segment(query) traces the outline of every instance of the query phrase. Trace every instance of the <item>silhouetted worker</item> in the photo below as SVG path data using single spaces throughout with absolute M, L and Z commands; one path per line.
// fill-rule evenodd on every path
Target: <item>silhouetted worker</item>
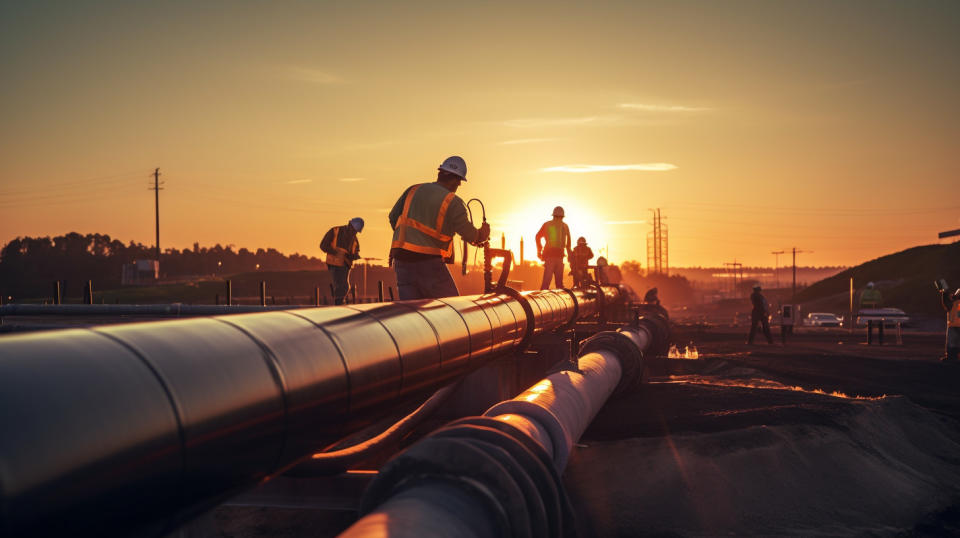
M 947 314 L 946 345 L 946 351 L 945 355 L 941 360 L 945 362 L 957 363 L 960 350 L 960 287 L 951 293 L 945 286 L 941 291 L 941 303 Z
M 544 268 L 541 289 L 548 289 L 552 278 L 554 279 L 557 288 L 563 288 L 564 262 L 564 254 L 572 255 L 570 234 L 567 224 L 563 222 L 564 212 L 563 207 L 557 206 L 552 213 L 553 219 L 544 223 L 536 235 L 536 242 L 538 258 L 544 261 Z M 545 241 L 541 246 L 541 239 Z
M 882 304 L 882 297 L 879 289 L 876 289 L 874 282 L 868 282 L 865 289 L 861 293 L 859 304 L 859 309 L 865 309 L 880 308 Z
M 755 284 L 750 298 L 753 306 L 751 314 L 751 326 L 747 343 L 753 344 L 754 335 L 759 323 L 769 344 L 774 344 L 770 330 L 768 309 L 766 300 L 760 292 L 762 286 Z
M 660 305 L 660 301 L 658 295 L 658 287 L 653 287 L 647 291 L 644 297 L 644 303 L 649 304 L 653 304 Z
M 326 253 L 325 261 L 331 274 L 334 287 L 334 304 L 339 305 L 344 304 L 344 300 L 349 290 L 349 273 L 353 262 L 359 258 L 359 244 L 356 235 L 361 232 L 364 226 L 363 218 L 355 217 L 347 225 L 332 227 L 324 236 L 320 244 L 320 249 Z
M 585 237 L 578 237 L 577 244 L 573 249 L 570 260 L 571 270 L 575 288 L 580 288 L 590 283 L 590 279 L 588 271 L 589 261 L 594 255 L 591 248 L 587 244 Z
M 597 265 L 596 263 L 599 284 L 604 285 L 616 285 L 621 283 L 622 279 L 622 274 L 617 266 L 609 264 L 605 257 L 600 256 L 597 260 Z
M 450 156 L 438 168 L 437 182 L 418 184 L 407 188 L 397 201 L 389 214 L 389 221 L 394 231 L 390 254 L 391 261 L 396 273 L 399 299 L 440 298 L 459 295 L 456 285 L 445 264 L 453 261 L 453 235 L 457 234 L 475 245 L 489 239 L 490 227 L 485 221 L 479 229 L 473 227 L 468 218 L 465 203 L 455 193 L 462 182 L 466 180 L 466 163 L 460 156 Z

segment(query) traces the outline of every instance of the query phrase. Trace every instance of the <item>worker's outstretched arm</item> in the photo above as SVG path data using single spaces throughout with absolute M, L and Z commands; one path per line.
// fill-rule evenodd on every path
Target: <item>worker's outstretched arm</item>
M 460 198 L 455 198 L 451 203 L 448 209 L 444 223 L 443 232 L 449 235 L 458 234 L 469 242 L 474 243 L 483 242 L 489 238 L 489 224 L 483 223 L 480 228 L 474 228 L 467 216 L 466 208 L 463 202 Z

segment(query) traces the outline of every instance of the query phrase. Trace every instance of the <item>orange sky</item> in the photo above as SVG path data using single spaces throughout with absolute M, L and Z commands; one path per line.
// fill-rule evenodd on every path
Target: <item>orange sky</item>
M 161 168 L 161 247 L 185 248 L 195 241 L 318 255 L 317 244 L 328 227 L 359 215 L 366 219 L 361 255 L 384 258 L 390 243 L 386 212 L 408 184 L 432 180 L 443 157 L 458 153 L 468 161 L 468 180 L 459 194 L 484 200 L 496 238 L 504 230 L 513 249 L 523 234 L 530 259 L 535 231 L 557 203 L 566 207 L 573 236 L 585 235 L 595 250 L 609 246 L 611 260 L 645 259 L 650 208 L 660 207 L 668 228 L 670 265 L 721 265 L 726 262 L 773 266 L 773 251 L 798 247 L 803 265 L 852 265 L 918 244 L 935 243 L 938 231 L 960 228 L 957 143 L 960 138 L 960 4 L 945 2 L 614 2 L 598 4 L 484 2 L 456 9 L 445 2 L 174 2 L 61 2 L 0 3 L 0 243 L 17 236 L 99 232 L 153 244 L 153 197 L 147 186 L 154 167 Z

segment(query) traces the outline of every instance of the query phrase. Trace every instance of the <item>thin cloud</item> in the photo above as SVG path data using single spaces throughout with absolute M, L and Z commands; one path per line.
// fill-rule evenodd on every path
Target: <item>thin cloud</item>
M 346 83 L 346 80 L 335 74 L 316 69 L 294 66 L 286 68 L 286 74 L 292 79 L 319 85 L 337 85 Z
M 509 140 L 499 142 L 500 145 L 514 145 L 525 144 L 540 143 L 558 140 L 557 138 L 529 138 L 525 139 L 521 139 Z
M 510 127 L 525 128 L 538 127 L 552 127 L 571 126 L 586 125 L 599 122 L 600 118 L 596 116 L 590 116 L 586 117 L 550 118 L 523 118 L 504 121 L 504 125 Z
M 345 177 L 343 178 L 339 178 L 338 181 L 343 182 L 356 182 L 365 181 L 366 179 L 367 178 L 357 177 Z
M 628 225 L 643 224 L 648 221 L 642 220 L 625 220 L 621 221 L 608 221 L 604 224 L 611 225 Z
M 675 165 L 668 163 L 641 163 L 637 164 L 609 165 L 574 164 L 542 168 L 540 172 L 586 173 L 597 172 L 624 171 L 667 171 L 677 169 Z
M 663 105 L 653 104 L 631 103 L 622 103 L 617 106 L 624 109 L 637 110 L 647 112 L 664 112 L 668 113 L 673 112 L 689 113 L 709 111 L 713 109 L 702 107 L 692 107 L 677 105 Z
M 300 179 L 298 180 L 294 180 L 286 181 L 285 184 L 291 184 L 289 185 L 296 184 L 300 184 L 309 183 L 313 181 L 310 179 Z

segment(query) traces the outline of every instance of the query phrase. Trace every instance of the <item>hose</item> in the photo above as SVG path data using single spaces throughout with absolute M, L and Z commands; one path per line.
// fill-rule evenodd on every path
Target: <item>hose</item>
M 304 477 L 327 476 L 340 473 L 348 469 L 350 465 L 361 461 L 383 449 L 406 435 L 436 410 L 460 384 L 459 380 L 438 390 L 413 411 L 374 437 L 345 448 L 314 454 L 311 458 L 285 472 L 285 476 Z

